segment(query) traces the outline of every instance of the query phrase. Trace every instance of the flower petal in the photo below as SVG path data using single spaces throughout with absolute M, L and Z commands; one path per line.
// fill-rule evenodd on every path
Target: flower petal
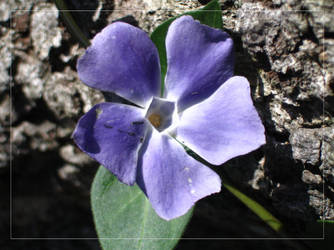
M 101 103 L 96 105 L 80 119 L 73 134 L 74 140 L 80 149 L 104 166 L 114 174 L 124 183 L 131 185 L 135 182 L 138 157 L 138 152 L 145 137 L 148 125 L 141 109 L 127 105 L 108 103 Z
M 231 78 L 226 82 L 211 96 L 206 100 L 184 111 L 182 115 L 176 131 L 176 138 L 183 142 L 197 154 L 213 164 L 219 165 L 236 156 L 245 154 L 257 148 L 265 143 L 264 127 L 251 100 L 249 83 L 245 77 L 236 76 Z
M 131 25 L 121 22 L 115 22 L 105 28 L 93 38 L 92 44 L 86 51 L 84 55 L 78 60 L 77 67 L 79 78 L 86 84 L 91 87 L 104 91 L 112 92 L 141 106 L 145 106 L 146 102 L 153 96 L 158 96 L 160 93 L 160 66 L 158 53 L 156 48 L 145 32 Z
M 234 62 L 233 49 L 233 42 L 229 35 L 221 30 L 212 28 L 201 24 L 190 16 L 182 16 L 174 21 L 169 28 L 166 39 L 166 46 L 168 67 L 166 77 L 166 85 L 167 99 L 178 101 L 178 106 L 179 110 L 183 110 L 190 106 L 195 104 L 210 96 L 220 85 L 233 75 Z
M 164 219 L 169 220 L 180 216 L 186 213 L 194 204 L 198 200 L 213 193 L 220 191 L 221 183 L 219 176 L 213 171 L 188 155 L 180 144 L 170 137 L 153 130 L 151 137 L 148 141 L 146 150 L 143 155 L 138 167 L 138 173 L 137 182 L 147 196 L 158 215 Z

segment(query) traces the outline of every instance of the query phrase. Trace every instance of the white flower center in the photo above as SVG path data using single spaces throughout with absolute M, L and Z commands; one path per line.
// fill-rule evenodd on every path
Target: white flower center
M 151 102 L 147 111 L 145 117 L 152 125 L 152 126 L 160 132 L 161 132 L 170 127 L 173 121 L 173 116 L 175 112 L 175 103 L 171 101 L 169 101 L 165 99 L 154 97 Z

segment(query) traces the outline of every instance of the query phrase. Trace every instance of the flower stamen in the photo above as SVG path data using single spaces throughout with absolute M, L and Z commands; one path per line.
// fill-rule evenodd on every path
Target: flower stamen
M 165 130 L 172 125 L 174 112 L 175 110 L 175 103 L 162 98 L 154 97 L 151 102 L 146 112 L 145 118 L 146 118 L 157 131 L 161 132 Z
M 156 128 L 159 128 L 161 125 L 162 120 L 160 115 L 155 113 L 151 114 L 148 118 L 148 119 L 152 125 Z

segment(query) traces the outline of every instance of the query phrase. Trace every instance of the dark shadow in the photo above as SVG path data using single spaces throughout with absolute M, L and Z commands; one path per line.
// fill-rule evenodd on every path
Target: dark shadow
M 30 122 L 34 124 L 40 124 L 45 121 L 45 117 L 48 117 L 48 120 L 57 123 L 57 119 L 47 106 L 43 98 L 38 99 L 33 102 L 25 96 L 22 90 L 22 85 L 14 84 L 14 87 L 12 87 L 12 96 L 11 96 L 13 108 L 13 115 L 19 117 L 19 119 L 13 121 L 12 127 L 19 124 L 24 121 Z
M 290 134 L 288 130 L 277 131 L 271 116 L 269 105 L 273 97 L 268 95 L 260 101 L 262 102 L 255 105 L 261 109 L 260 115 L 262 116 L 266 130 L 266 139 L 267 143 L 264 147 L 265 164 L 264 165 L 265 176 L 270 180 L 270 193 L 266 194 L 270 197 L 271 204 L 276 210 L 275 214 L 283 222 L 285 233 L 292 238 L 305 238 L 309 237 L 320 238 L 323 236 L 321 231 L 309 233 L 306 229 L 306 226 L 309 221 L 316 221 L 317 218 L 315 208 L 310 206 L 310 194 L 307 192 L 314 189 L 302 181 L 302 174 L 306 166 L 293 158 L 292 149 L 289 139 Z M 292 120 L 297 118 L 297 114 L 302 114 L 305 119 L 312 119 L 313 115 L 312 112 L 305 110 L 305 104 L 310 109 L 316 110 L 320 104 L 316 99 L 313 108 L 311 103 L 305 103 L 301 102 L 301 107 L 296 107 L 282 103 L 282 107 L 288 112 Z M 286 76 L 282 78 L 276 74 L 280 81 L 288 81 L 290 77 Z M 259 80 L 260 92 L 264 92 L 263 87 L 263 83 Z M 291 94 L 290 98 L 294 98 L 299 94 L 295 92 Z
M 267 143 L 261 148 L 243 156 L 240 156 L 230 160 L 220 167 L 214 169 L 226 178 L 241 191 L 257 201 L 279 219 L 283 222 L 285 232 L 291 237 L 322 237 L 322 232 L 313 232 L 314 234 L 308 236 L 305 227 L 305 222 L 317 219 L 315 209 L 310 206 L 310 194 L 307 193 L 311 188 L 306 184 L 302 182 L 302 173 L 305 167 L 301 162 L 296 162 L 293 157 L 291 145 L 289 143 L 289 133 L 286 129 L 281 132 L 276 129 L 269 106 L 272 100 L 273 96 L 264 96 L 264 85 L 258 72 L 259 68 L 270 74 L 271 67 L 268 58 L 263 54 L 256 55 L 254 59 L 243 50 L 241 39 L 238 35 L 232 34 L 234 42 L 236 58 L 235 75 L 241 75 L 246 77 L 251 84 L 251 93 L 257 110 L 265 127 Z M 263 176 L 258 184 L 259 190 L 252 189 L 249 182 L 253 180 L 255 172 L 259 169 L 259 162 L 262 156 L 264 160 L 262 168 Z M 295 110 L 295 118 L 297 112 L 303 114 L 312 113 L 303 106 L 303 110 Z M 267 237 L 274 234 L 269 232 L 261 235 Z M 319 108 L 320 103 L 317 102 L 313 109 Z M 252 234 L 246 233 L 239 236 L 244 237 Z M 255 95 L 255 90 L 259 91 L 260 96 Z M 293 93 L 292 98 L 296 97 L 299 93 Z M 280 83 L 279 75 L 275 74 Z M 236 210 L 238 206 L 232 208 Z M 288 76 L 286 80 L 290 79 Z
M 148 145 L 149 142 L 152 136 L 153 130 L 154 129 L 150 127 L 152 126 L 148 126 L 147 134 L 145 136 L 145 140 L 144 138 L 143 144 L 139 151 L 138 156 L 137 171 L 136 182 L 145 194 L 147 196 L 146 190 L 145 183 L 143 179 L 143 173 L 142 164 L 143 156 L 147 149 Z
M 112 92 L 101 91 L 103 95 L 106 102 L 120 103 L 129 105 L 139 107 L 139 106 L 118 95 Z
M 92 166 L 85 166 L 86 170 L 75 177 L 80 184 L 75 185 L 74 180 L 68 180 L 59 177 L 59 168 L 63 166 L 63 160 L 58 156 L 57 151 L 52 151 L 44 152 L 34 151 L 29 154 L 16 157 L 12 164 L 13 168 L 12 185 L 13 189 L 12 198 L 13 205 L 12 209 L 13 237 L 40 237 L 44 238 L 75 237 L 83 238 L 88 237 L 96 237 L 89 202 L 89 190 L 97 164 L 93 163 Z M 92 249 L 86 246 L 81 249 Z M 94 245 L 98 246 L 96 242 Z M 93 249 L 99 248 L 95 247 Z
M 128 16 L 125 16 L 121 18 L 114 20 L 112 21 L 114 22 L 118 21 L 127 23 L 133 26 L 138 27 L 139 24 L 137 20 L 131 15 L 126 15 Z
M 71 10 L 70 13 L 76 23 L 81 30 L 88 39 L 90 39 L 106 25 L 106 21 L 107 12 L 99 10 L 99 1 L 95 0 L 88 1 L 70 0 L 65 0 L 68 10 Z M 109 10 L 112 11 L 112 9 Z

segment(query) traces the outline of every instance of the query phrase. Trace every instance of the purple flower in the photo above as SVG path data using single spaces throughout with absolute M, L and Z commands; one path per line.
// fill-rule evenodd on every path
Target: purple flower
M 170 25 L 166 39 L 166 45 L 168 68 L 165 81 L 165 95 L 160 99 L 160 67 L 157 49 L 147 35 L 142 30 L 122 22 L 113 23 L 96 35 L 86 52 L 79 60 L 77 66 L 79 77 L 86 85 L 100 90 L 112 92 L 133 102 L 136 106 L 108 102 L 97 104 L 80 119 L 72 136 L 79 148 L 107 168 L 122 182 L 129 185 L 137 183 L 146 195 L 159 216 L 167 220 L 173 219 L 186 213 L 198 199 L 220 191 L 221 183 L 219 176 L 209 168 L 189 156 L 179 142 L 187 146 L 210 163 L 219 165 L 236 156 L 245 154 L 265 143 L 264 128 L 251 100 L 249 82 L 243 77 L 237 76 L 233 77 L 233 42 L 227 33 L 201 24 L 189 16 L 181 16 Z

